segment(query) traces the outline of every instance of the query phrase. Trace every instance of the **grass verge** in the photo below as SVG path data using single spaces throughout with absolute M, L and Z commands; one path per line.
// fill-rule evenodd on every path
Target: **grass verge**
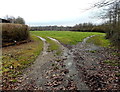
M 3 75 L 3 89 L 6 89 L 6 86 L 9 90 L 10 84 L 17 82 L 17 79 L 16 79 L 18 75 L 22 73 L 22 70 L 29 66 L 32 62 L 33 64 L 33 62 L 40 53 L 42 50 L 43 46 L 43 42 L 38 38 L 32 35 L 32 37 L 31 35 L 32 41 L 28 43 L 18 45 L 14 46 L 6 47 L 2 49 L 2 71 L 1 71 Z
M 55 52 L 56 55 L 60 55 L 62 52 L 62 51 L 59 44 L 52 40 L 47 37 L 52 37 L 50 36 L 46 34 L 47 35 L 44 34 L 42 35 L 38 33 L 36 34 L 37 33 L 32 33 L 31 31 L 31 34 L 35 36 L 39 36 L 46 39 L 47 43 L 49 44 L 48 51 L 48 52 L 53 51 L 51 52 Z M 48 33 L 50 33 L 49 31 Z M 44 33 L 44 32 L 43 31 L 43 33 Z
M 46 38 L 46 39 L 49 44 L 48 51 L 50 52 L 51 51 L 55 51 L 56 56 L 57 55 L 60 55 L 62 51 L 61 52 L 60 45 L 54 41 L 50 40 L 52 39 Z
M 119 61 L 111 60 L 106 60 L 103 62 L 112 66 L 120 66 L 120 62 Z
M 88 43 L 92 43 L 98 46 L 105 47 L 109 47 L 110 45 L 110 41 L 104 38 L 106 37 L 103 35 L 97 35 L 95 36 L 94 36 L 88 39 L 87 42 Z

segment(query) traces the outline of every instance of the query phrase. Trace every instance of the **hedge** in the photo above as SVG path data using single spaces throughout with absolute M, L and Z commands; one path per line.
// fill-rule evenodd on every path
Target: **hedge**
M 29 37 L 29 33 L 28 26 L 26 25 L 19 24 L 5 23 L 0 23 L 0 27 L 2 24 L 2 42 L 3 44 L 6 43 L 20 42 L 21 41 L 28 40 L 30 36 Z

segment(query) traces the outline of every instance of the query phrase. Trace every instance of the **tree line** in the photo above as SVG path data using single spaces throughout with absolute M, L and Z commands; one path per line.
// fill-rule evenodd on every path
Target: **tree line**
M 103 12 L 101 12 L 100 17 L 101 18 L 105 20 L 108 20 L 102 24 L 101 27 L 103 27 L 106 33 L 106 38 L 112 40 L 110 41 L 120 49 L 120 0 L 104 0 L 100 2 L 99 2 L 93 5 L 95 6 L 92 7 L 103 8 Z
M 98 25 L 97 25 L 90 23 L 79 23 L 81 24 L 77 24 L 74 26 L 73 27 L 69 26 L 63 27 L 65 26 L 34 26 L 30 27 L 30 31 L 73 31 L 86 32 L 106 32 Z
M 67 27 L 61 26 L 32 26 L 31 28 L 30 26 L 30 31 L 54 31 L 52 30 L 57 31 L 69 31 L 73 28 L 68 26 Z
M 11 23 L 20 24 L 25 24 L 25 20 L 21 17 L 19 15 L 16 19 L 14 16 L 10 16 L 6 15 L 4 18 Z

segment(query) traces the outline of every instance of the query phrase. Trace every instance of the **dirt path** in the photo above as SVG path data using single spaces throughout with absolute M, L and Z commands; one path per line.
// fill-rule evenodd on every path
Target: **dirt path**
M 42 38 L 38 36 L 43 42 L 44 44 L 43 52 L 40 54 L 32 66 L 27 69 L 24 73 L 22 78 L 19 80 L 23 80 L 17 85 L 16 89 L 23 90 L 21 89 L 28 90 L 88 90 L 93 89 L 91 90 L 98 89 L 106 89 L 104 88 L 108 87 L 109 83 L 107 85 L 106 81 L 108 81 L 105 73 L 109 74 L 110 73 L 111 74 L 110 76 L 112 77 L 113 72 L 108 71 L 106 70 L 104 74 L 102 71 L 104 70 L 101 68 L 100 61 L 108 57 L 102 55 L 101 53 L 98 53 L 99 51 L 104 50 L 103 48 L 96 46 L 93 44 L 88 44 L 87 45 L 86 40 L 90 38 L 90 37 L 85 38 L 82 42 L 76 45 L 71 46 L 69 45 L 62 45 L 57 40 L 50 37 L 47 37 L 50 39 L 56 42 L 60 47 L 62 51 L 62 55 L 60 56 L 56 56 L 55 53 L 51 52 L 47 52 L 48 47 L 49 45 L 44 38 Z M 112 83 L 111 84 L 110 86 L 114 84 L 115 84 L 112 80 L 108 82 Z M 117 87 L 116 85 L 116 87 L 114 86 L 116 89 Z
M 17 89 L 24 90 L 22 89 L 29 90 L 62 90 L 88 90 L 88 88 L 85 84 L 78 76 L 78 74 L 75 63 L 73 61 L 73 53 L 71 53 L 69 49 L 60 44 L 58 40 L 48 37 L 48 38 L 56 42 L 60 47 L 62 51 L 63 52 L 61 56 L 55 56 L 53 52 L 47 52 L 48 47 L 49 45 L 44 38 L 37 36 L 43 41 L 44 45 L 43 52 L 40 54 L 32 66 L 27 69 L 26 70 L 23 75 L 21 79 L 20 78 L 21 82 L 16 88 Z
M 46 65 L 46 63 L 51 61 L 51 60 L 55 59 L 54 54 L 51 52 L 47 52 L 48 47 L 49 45 L 44 38 L 38 36 L 38 38 L 39 38 L 43 41 L 44 45 L 43 51 L 42 52 L 38 57 L 32 66 L 27 69 L 26 70 L 23 75 L 23 76 L 20 80 L 22 79 L 22 81 L 16 89 L 22 89 L 20 90 L 24 89 L 28 89 L 32 90 L 35 89 L 33 90 L 37 89 L 41 90 L 43 88 L 41 88 L 45 81 L 43 77 L 42 79 L 42 65 L 43 67 L 45 63 Z M 45 66 L 44 68 L 46 68 Z
M 63 50 L 63 54 L 61 58 L 65 59 L 64 60 L 63 63 L 65 66 L 65 67 L 68 71 L 68 73 L 64 76 L 66 77 L 66 81 L 71 80 L 72 82 L 72 84 L 73 82 L 77 90 L 89 90 L 89 89 L 86 85 L 82 80 L 82 79 L 78 77 L 78 73 L 77 68 L 74 61 L 74 56 L 72 52 L 67 48 L 60 44 L 58 40 L 57 42 L 57 40 L 50 37 L 47 37 L 50 39 L 56 42 L 61 46 Z
M 110 66 L 108 63 L 108 65 L 103 62 L 106 60 L 114 60 L 111 58 L 116 58 L 117 61 L 120 61 L 119 57 L 112 55 L 113 52 L 112 49 L 105 48 L 96 46 L 96 45 L 88 43 L 86 43 L 86 39 L 87 41 L 90 37 L 94 37 L 92 36 L 85 38 L 82 43 L 78 43 L 77 45 L 73 45 L 70 50 L 73 53 L 75 65 L 77 66 L 78 72 L 78 76 L 83 80 L 85 84 L 87 84 L 91 90 L 119 90 L 120 86 L 119 85 L 119 77 L 116 76 L 117 73 L 120 72 L 119 69 L 119 65 L 118 67 L 114 66 Z M 69 46 L 68 47 L 69 49 Z

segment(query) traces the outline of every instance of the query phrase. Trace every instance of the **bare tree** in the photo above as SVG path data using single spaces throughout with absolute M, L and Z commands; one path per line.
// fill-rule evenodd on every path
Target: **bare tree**
M 15 17 L 13 16 L 6 15 L 4 18 L 9 21 L 11 22 L 9 23 L 15 23 Z
M 23 18 L 19 16 L 18 17 L 17 19 L 16 17 L 15 23 L 20 24 L 25 24 L 25 22 Z
M 108 31 L 107 32 L 107 36 L 106 37 L 111 39 L 113 42 L 114 43 L 116 44 L 116 42 L 119 47 L 120 44 L 117 43 L 120 43 L 120 35 L 119 37 L 120 33 L 120 0 L 103 0 L 99 2 L 94 4 L 92 7 L 92 8 L 96 7 L 99 8 L 103 8 L 107 7 L 109 9 L 106 9 L 105 13 L 101 15 L 103 16 L 101 18 L 109 19 L 108 20 L 107 24 L 109 25 L 106 30 L 110 30 Z

